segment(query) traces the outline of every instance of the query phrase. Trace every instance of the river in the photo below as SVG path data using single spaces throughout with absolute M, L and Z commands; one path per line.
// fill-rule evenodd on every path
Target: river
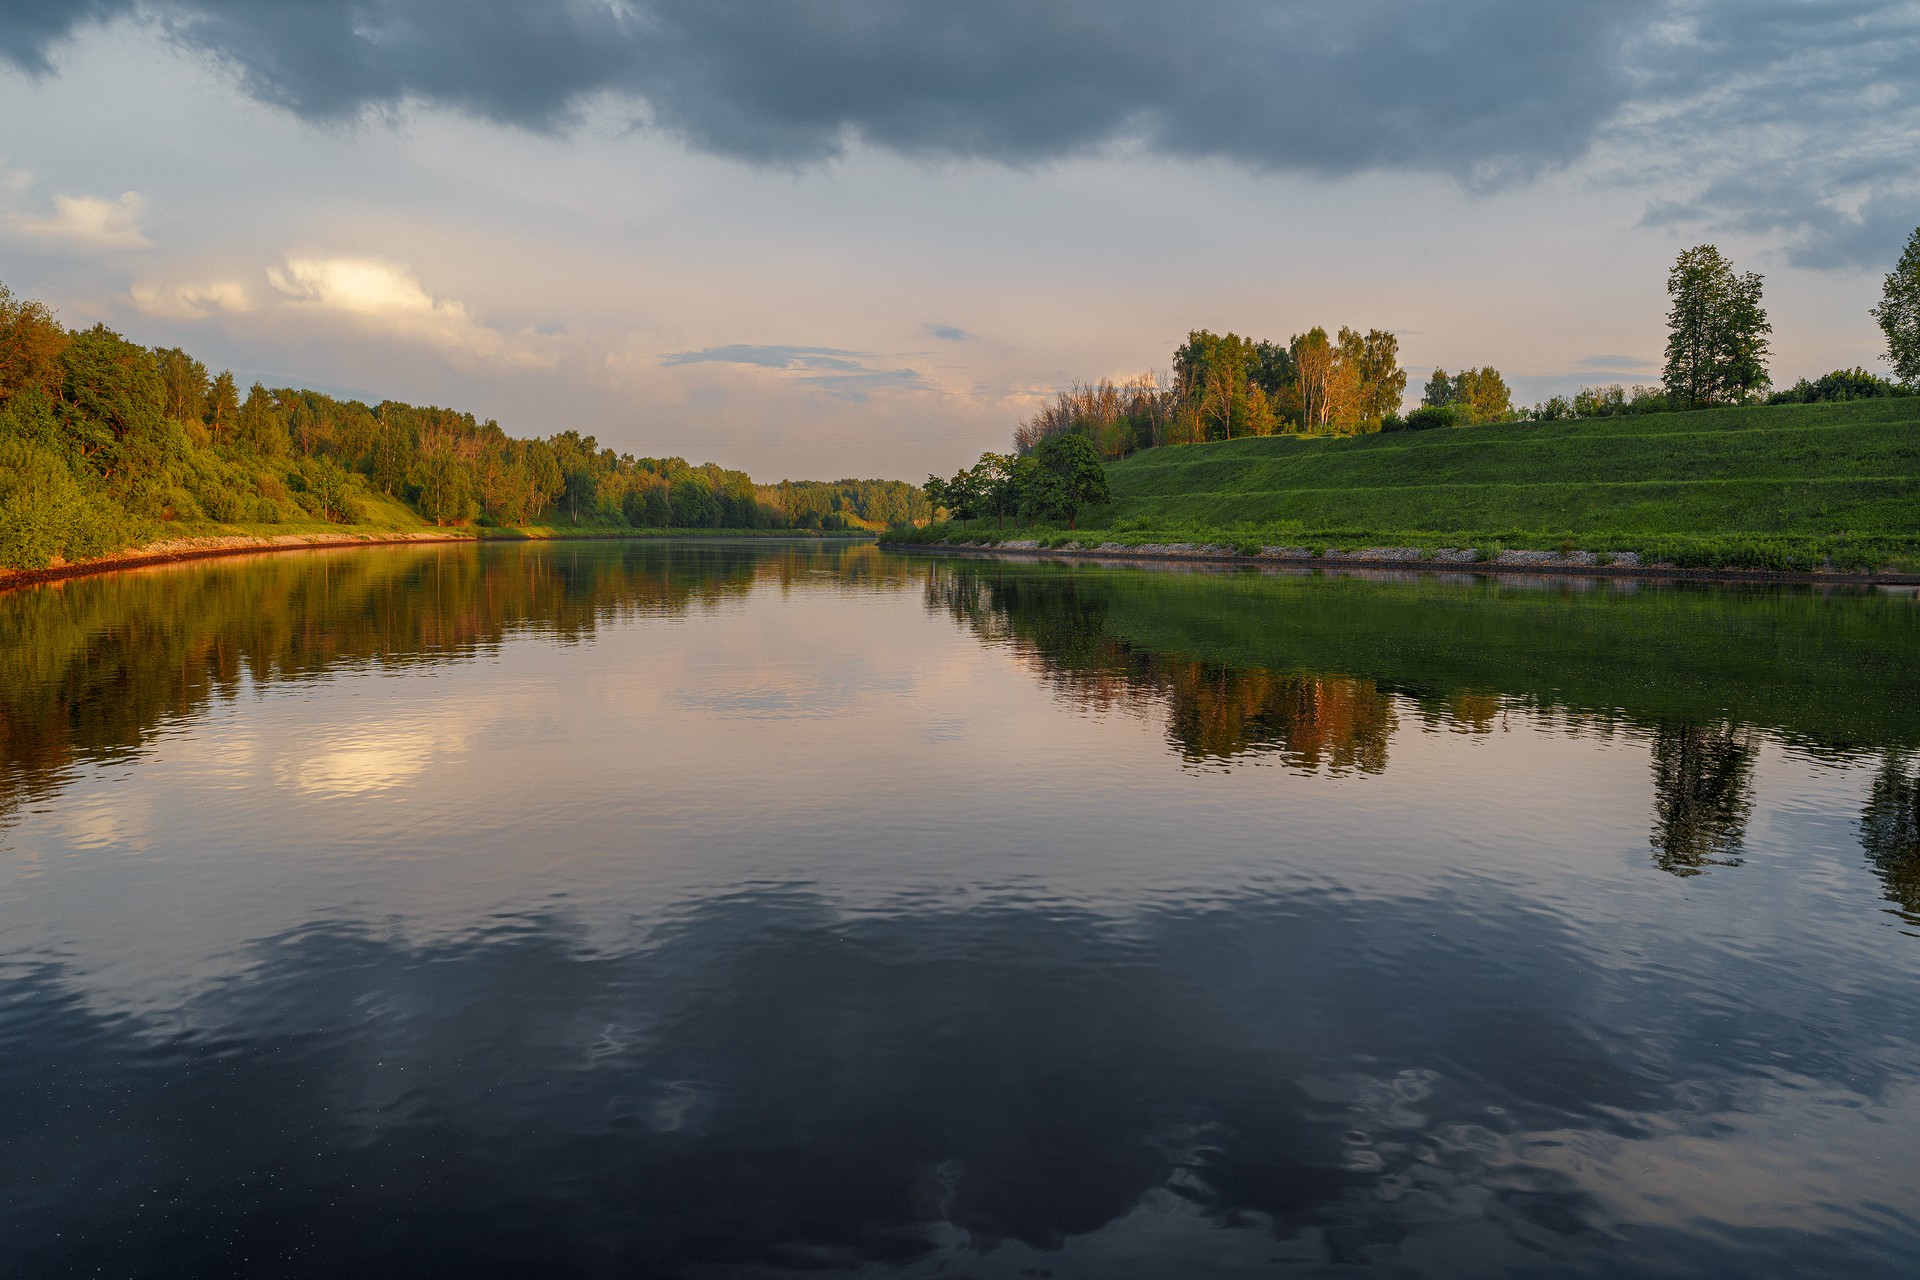
M 891 555 L 873 547 L 739 541 L 401 547 L 252 556 L 53 583 L 0 595 L 0 1270 L 8 1276 L 1217 1276 L 1906 1276 L 1920 1273 L 1920 609 L 1912 593 L 1607 581 L 1222 571 Z

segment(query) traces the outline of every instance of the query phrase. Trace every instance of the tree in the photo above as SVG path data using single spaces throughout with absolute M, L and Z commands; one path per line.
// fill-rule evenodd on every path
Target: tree
M 674 481 L 671 490 L 672 523 L 676 527 L 710 528 L 721 526 L 723 513 L 722 505 L 703 477 L 689 471 Z
M 224 371 L 213 379 L 205 400 L 204 420 L 215 443 L 222 442 L 238 415 L 240 406 L 235 379 L 230 371 Z
M 1387 417 L 1398 413 L 1405 395 L 1407 374 L 1398 364 L 1398 343 L 1396 335 L 1390 331 L 1371 329 L 1361 339 L 1355 356 L 1358 391 L 1356 405 L 1358 422 L 1375 427 Z M 1343 340 L 1350 331 L 1342 329 Z
M 1264 435 L 1272 433 L 1273 418 L 1266 390 L 1256 381 L 1250 381 L 1250 372 L 1262 366 L 1258 344 L 1231 332 L 1223 337 L 1202 329 L 1191 333 L 1174 355 L 1175 391 L 1203 429 L 1206 438 L 1234 439 L 1236 435 Z
M 1475 369 L 1466 369 L 1449 376 L 1444 369 L 1436 368 L 1423 391 L 1421 408 L 1414 413 L 1419 416 L 1426 410 L 1451 410 L 1451 416 L 1443 419 L 1432 415 L 1421 416 L 1419 429 L 1432 425 L 1474 425 L 1504 420 L 1512 411 L 1511 391 L 1501 374 L 1490 365 Z
M 1490 365 L 1476 369 L 1463 370 L 1453 379 L 1453 393 L 1450 402 L 1462 421 L 1471 424 L 1497 422 L 1506 418 L 1512 411 L 1511 392 L 1500 373 Z
M 1745 401 L 1771 384 L 1766 367 L 1771 326 L 1761 305 L 1762 278 L 1754 272 L 1739 276 L 1714 245 L 1706 244 L 1681 252 L 1671 270 L 1666 292 L 1673 301 L 1668 314 L 1669 334 L 1663 380 L 1673 401 L 1691 409 Z
M 155 366 L 161 381 L 163 397 L 163 410 L 169 418 L 183 423 L 203 421 L 208 391 L 208 375 L 205 365 L 177 348 L 153 348 Z
M 0 283 L 0 405 L 4 404 L 16 393 L 27 388 L 37 388 L 50 398 L 58 397 L 62 379 L 60 357 L 68 342 L 68 334 L 44 304 L 34 300 L 18 299 L 4 283 Z
M 1019 494 L 1015 483 L 1016 461 L 1014 456 L 985 452 L 971 471 L 972 490 L 980 507 L 995 514 L 997 528 L 1004 528 L 1004 517 L 1019 506 Z
M 1297 335 L 1290 341 L 1290 353 L 1295 372 L 1296 392 L 1302 424 L 1308 430 L 1325 425 L 1329 419 L 1335 375 L 1335 351 L 1324 328 L 1316 326 L 1303 335 Z
M 1027 500 L 1038 515 L 1067 518 L 1070 528 L 1077 528 L 1077 514 L 1083 507 L 1107 502 L 1110 496 L 1104 467 L 1094 446 L 1081 435 L 1054 436 L 1040 443 L 1030 456 L 1034 465 L 1027 477 Z
M 1885 276 L 1882 302 L 1870 311 L 1885 335 L 1888 361 L 1901 381 L 1910 384 L 1920 384 L 1920 228 L 1915 228 L 1894 271 Z

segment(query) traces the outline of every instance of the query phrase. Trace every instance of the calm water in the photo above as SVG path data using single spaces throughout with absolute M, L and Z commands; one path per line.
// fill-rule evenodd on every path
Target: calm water
M 659 543 L 375 550 L 236 559 L 0 595 L 0 1272 L 10 1276 L 996 1276 L 1421 1275 L 1912 1276 L 1920 1267 L 1920 604 L 1911 595 L 1165 571 L 888 556 L 870 548 Z

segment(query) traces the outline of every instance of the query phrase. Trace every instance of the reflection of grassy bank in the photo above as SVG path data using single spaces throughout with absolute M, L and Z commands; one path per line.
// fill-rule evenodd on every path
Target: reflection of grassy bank
M 1146 450 L 1110 467 L 1111 505 L 1086 515 L 1077 533 L 1048 527 L 1003 536 L 1128 544 L 1200 542 L 1233 549 L 1385 546 L 1631 552 L 1680 566 L 1807 570 L 1830 563 L 1842 569 L 1920 568 L 1920 397 L 1573 422 L 1505 425 L 1342 439 L 1274 437 Z M 923 532 L 921 540 L 977 541 L 997 534 L 992 521 Z
M 165 540 L 132 547 L 113 554 L 71 563 L 57 562 L 44 569 L 0 569 L 0 588 L 170 561 L 205 558 L 258 551 L 335 547 L 402 542 L 542 541 L 594 539 L 607 540 L 770 539 L 824 541 L 868 540 L 870 534 L 783 529 L 640 529 L 587 524 L 560 524 L 518 527 L 439 528 L 417 521 L 410 524 L 333 524 L 314 521 L 270 524 L 201 526 L 177 532 Z
M 1104 671 L 1123 679 L 1127 664 L 1113 650 L 1200 662 L 1223 671 L 1349 677 L 1412 697 L 1437 718 L 1472 723 L 1477 695 L 1497 695 L 1540 709 L 1598 721 L 1654 726 L 1727 722 L 1766 728 L 1794 741 L 1831 748 L 1920 748 L 1920 606 L 1911 597 L 1791 588 L 1711 588 L 1587 580 L 1543 588 L 1483 580 L 1458 582 L 1408 575 L 1409 580 L 1278 573 L 1180 573 L 1061 565 L 964 562 L 937 565 L 949 606 L 993 615 L 997 629 L 1019 633 L 1052 668 L 1091 677 Z

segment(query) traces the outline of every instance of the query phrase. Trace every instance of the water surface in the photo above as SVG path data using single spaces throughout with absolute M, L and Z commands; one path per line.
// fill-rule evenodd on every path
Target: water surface
M 1920 1257 L 1920 604 L 1911 595 L 1615 583 L 1231 573 L 888 556 L 870 547 L 652 543 L 368 549 L 239 559 L 52 584 L 0 596 L 0 1273 L 10 1275 L 1179 1276 L 1282 1274 L 1698 1276 L 1913 1275 Z

